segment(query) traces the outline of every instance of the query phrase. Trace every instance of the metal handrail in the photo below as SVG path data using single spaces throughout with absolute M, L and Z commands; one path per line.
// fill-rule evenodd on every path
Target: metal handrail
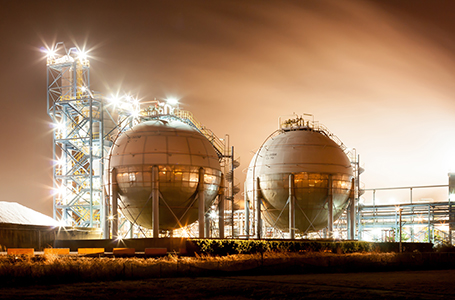
M 204 126 L 198 121 L 197 121 L 192 113 L 188 111 L 182 110 L 176 110 L 178 109 L 174 110 L 174 115 L 179 118 L 187 122 L 188 122 L 206 137 L 212 144 L 219 153 L 224 154 L 224 145 L 221 141 L 212 130 L 209 129 Z
M 310 129 L 310 130 L 322 133 L 328 137 L 336 143 L 342 150 L 346 152 L 347 148 L 339 138 L 335 135 L 325 126 L 317 121 L 307 120 L 302 117 L 298 117 L 293 119 L 287 119 L 281 122 L 280 119 L 280 129 L 285 130 L 291 130 Z

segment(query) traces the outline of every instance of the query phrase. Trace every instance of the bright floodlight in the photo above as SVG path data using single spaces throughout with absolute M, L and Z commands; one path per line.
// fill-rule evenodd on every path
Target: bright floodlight
M 178 103 L 178 99 L 174 98 L 169 98 L 165 101 L 169 104 L 172 105 L 177 105 Z
M 121 101 L 119 97 L 117 96 L 112 96 L 107 99 L 115 106 L 117 106 L 120 102 Z
M 43 47 L 41 51 L 45 53 L 46 53 L 47 57 L 52 57 L 56 55 L 56 53 L 55 49 L 45 49 Z
M 63 123 L 64 122 L 55 122 L 57 123 L 53 123 L 54 128 L 59 131 L 60 131 L 64 130 L 65 126 Z
M 215 211 L 211 211 L 209 215 L 210 218 L 215 219 L 219 216 L 217 214 Z
M 77 54 L 79 59 L 82 60 L 86 60 L 87 58 L 87 54 L 86 52 L 82 50 L 78 50 L 78 53 Z
M 134 119 L 135 118 L 139 117 L 140 111 L 136 109 L 134 109 L 131 111 L 131 115 Z

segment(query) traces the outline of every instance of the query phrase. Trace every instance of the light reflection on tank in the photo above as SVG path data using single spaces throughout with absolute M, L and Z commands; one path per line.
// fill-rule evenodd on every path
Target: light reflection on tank
M 261 192 L 266 210 L 263 214 L 263 218 L 267 220 L 270 224 L 283 231 L 289 231 L 289 207 L 287 203 L 289 195 L 289 175 L 294 174 L 295 195 L 296 199 L 295 224 L 298 233 L 306 233 L 319 230 L 327 226 L 328 220 L 327 202 L 329 175 L 332 175 L 333 199 L 333 213 L 335 221 L 347 206 L 353 173 L 350 161 L 341 148 L 331 139 L 322 133 L 306 127 L 300 129 L 283 131 L 279 134 L 268 139 L 258 151 L 251 161 L 247 175 L 247 194 L 249 199 L 254 199 L 253 192 L 254 179 L 259 178 Z
M 179 223 L 184 226 L 192 223 L 198 219 L 198 204 L 196 198 L 199 176 L 199 170 L 202 166 L 205 171 L 204 180 L 205 184 L 204 189 L 206 208 L 208 208 L 216 196 L 218 191 L 221 179 L 221 170 L 217 155 L 211 143 L 201 134 L 191 127 L 179 121 L 172 121 L 156 120 L 139 124 L 121 135 L 114 145 L 110 162 L 110 168 L 116 168 L 121 200 L 119 204 L 128 220 L 147 228 L 152 228 L 152 204 L 150 198 L 152 187 L 152 167 L 157 165 L 159 177 L 159 190 L 162 197 L 160 201 L 160 230 L 169 230 L 179 228 Z

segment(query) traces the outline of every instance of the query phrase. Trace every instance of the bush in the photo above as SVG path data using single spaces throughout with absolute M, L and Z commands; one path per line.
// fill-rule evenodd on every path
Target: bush
M 266 240 L 232 240 L 210 239 L 192 239 L 188 241 L 187 249 L 191 252 L 198 253 L 198 254 L 203 253 L 211 255 L 253 254 L 267 252 L 330 252 L 343 254 L 347 253 L 364 252 L 370 252 L 374 248 L 372 243 L 357 241 L 334 242 L 322 241 L 288 241 Z

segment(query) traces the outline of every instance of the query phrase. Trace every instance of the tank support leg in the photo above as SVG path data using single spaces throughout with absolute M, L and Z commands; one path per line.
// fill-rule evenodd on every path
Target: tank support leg
M 221 184 L 218 195 L 219 207 L 218 206 L 219 216 L 219 238 L 224 239 L 225 237 L 224 219 L 225 203 L 225 190 L 224 175 L 222 175 L 221 180 Z
M 348 238 L 353 240 L 355 237 L 355 190 L 355 179 L 353 178 L 351 182 L 350 201 L 350 203 L 349 208 L 350 206 L 349 213 L 349 236 Z
M 248 240 L 250 236 L 250 203 L 247 192 L 247 187 L 246 183 L 244 187 L 245 193 L 244 191 L 245 209 L 245 234 Z
M 199 234 L 199 238 L 205 238 L 205 205 L 204 184 L 204 178 L 205 172 L 204 168 L 200 168 L 199 170 L 199 174 L 198 195 L 198 212 Z
M 290 239 L 295 239 L 295 202 L 294 181 L 294 174 L 290 174 L 289 177 L 289 227 Z
M 262 203 L 261 196 L 260 185 L 259 176 L 256 180 L 256 193 L 255 198 L 256 196 L 257 212 L 257 238 L 260 239 L 261 239 L 262 222 L 261 215 L 261 209 Z
M 210 226 L 211 224 L 210 219 L 207 213 L 205 216 L 205 238 L 211 238 L 211 234 L 209 233 L 211 233 Z
M 332 175 L 329 175 L 328 184 L 328 231 L 328 238 L 332 238 L 333 236 L 333 194 L 332 185 L 333 187 L 332 179 Z
M 118 236 L 118 191 L 117 174 L 117 170 L 114 168 L 111 173 L 112 193 L 112 238 L 117 240 Z
M 153 234 L 153 238 L 159 238 L 159 174 L 158 170 L 159 171 L 157 166 L 153 166 L 152 169 L 152 222 Z

